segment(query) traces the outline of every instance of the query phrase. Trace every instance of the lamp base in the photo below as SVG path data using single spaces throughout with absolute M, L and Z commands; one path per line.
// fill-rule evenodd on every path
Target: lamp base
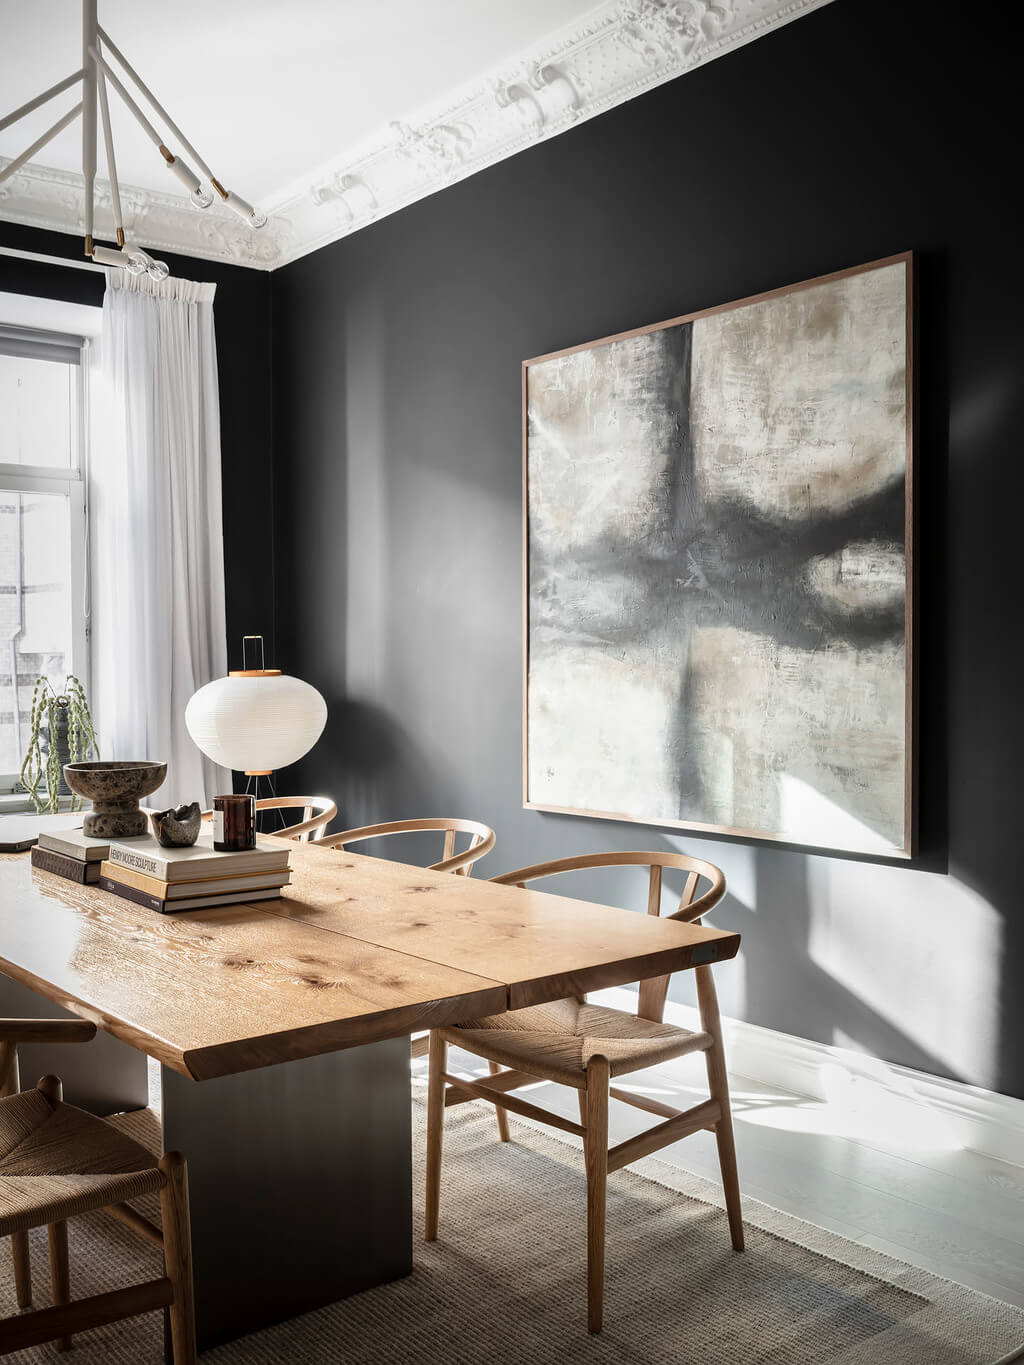
M 253 796 L 257 802 L 278 796 L 273 779 L 273 770 L 244 772 L 247 779 L 245 794 Z M 288 829 L 283 809 L 278 808 L 264 811 L 256 811 L 256 830 L 260 833 L 276 833 Z

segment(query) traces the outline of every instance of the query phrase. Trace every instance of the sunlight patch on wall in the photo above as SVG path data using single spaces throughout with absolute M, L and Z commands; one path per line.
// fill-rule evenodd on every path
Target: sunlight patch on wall
M 871 1053 L 882 1049 L 890 1057 L 900 1052 L 907 1064 L 925 1071 L 947 1071 L 971 1084 L 995 1088 L 998 1064 L 998 1022 L 1002 928 L 998 913 L 984 898 L 951 876 L 914 871 L 895 872 L 890 866 L 813 859 L 808 864 L 808 891 L 812 912 L 808 949 L 811 959 L 854 997 L 868 1019 L 860 1036 L 855 1022 L 834 1030 L 834 1044 Z

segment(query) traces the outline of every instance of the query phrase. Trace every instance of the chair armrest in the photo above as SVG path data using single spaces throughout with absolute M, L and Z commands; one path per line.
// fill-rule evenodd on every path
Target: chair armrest
M 711 913 L 724 896 L 726 887 L 723 879 L 720 884 L 714 885 L 690 905 L 663 918 L 689 923 L 699 919 Z
M 95 1036 L 97 1031 L 96 1025 L 90 1021 L 82 1019 L 18 1019 L 0 1018 L 0 1044 L 11 1043 L 75 1043 L 91 1041 Z

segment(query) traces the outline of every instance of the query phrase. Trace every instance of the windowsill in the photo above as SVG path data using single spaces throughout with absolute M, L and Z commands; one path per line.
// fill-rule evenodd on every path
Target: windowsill
M 34 813 L 34 808 L 30 799 L 25 793 L 0 793 L 0 814 Z M 59 806 L 59 814 L 70 810 L 71 797 L 60 799 Z

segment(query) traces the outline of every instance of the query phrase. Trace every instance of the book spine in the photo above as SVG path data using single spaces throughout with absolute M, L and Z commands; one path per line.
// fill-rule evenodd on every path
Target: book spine
M 159 899 L 167 899 L 167 883 L 144 875 L 134 870 L 114 863 L 108 859 L 101 863 L 101 876 L 113 879 L 120 885 L 126 885 Z
M 286 884 L 290 881 L 290 873 L 287 869 L 280 872 L 251 874 L 247 877 L 221 877 L 171 881 L 162 881 L 107 860 L 101 866 L 101 874 L 132 886 L 158 898 L 169 900 L 190 896 L 212 895 L 240 891 L 253 891 Z
M 82 884 L 95 883 L 99 876 L 99 863 L 83 861 L 36 846 L 32 848 L 30 858 L 32 866 L 39 869 Z
M 118 881 L 111 877 L 101 875 L 98 882 L 100 889 L 122 897 L 158 913 L 166 913 L 167 902 L 146 892 Z
M 167 880 L 168 864 L 166 860 L 121 845 L 111 845 L 107 858 L 108 862 L 120 865 L 160 880 Z
M 253 880 L 242 878 L 199 879 L 187 882 L 154 883 L 148 886 L 142 884 L 139 889 L 146 889 L 151 893 L 172 900 L 188 897 L 200 897 L 218 895 L 246 895 L 254 892 L 268 890 L 279 890 L 290 883 L 290 872 L 279 874 L 256 874 Z
M 215 854 L 211 857 L 183 860 L 166 859 L 125 845 L 111 844 L 106 861 L 119 867 L 123 867 L 162 882 L 204 880 L 211 877 L 259 875 L 288 870 L 287 852 L 282 859 L 276 851 L 273 859 L 262 858 L 253 865 L 244 854 Z

